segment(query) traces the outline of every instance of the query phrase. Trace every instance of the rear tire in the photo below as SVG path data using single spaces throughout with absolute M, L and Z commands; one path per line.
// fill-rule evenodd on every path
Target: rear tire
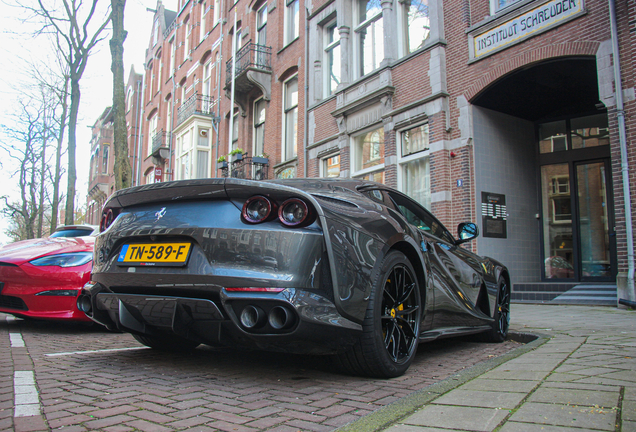
M 510 317 L 510 288 L 505 278 L 500 276 L 498 280 L 498 287 L 497 302 L 493 316 L 494 321 L 492 322 L 490 330 L 479 335 L 481 340 L 484 342 L 495 343 L 502 343 L 506 338 L 508 333 Z
M 411 264 L 405 255 L 398 251 L 391 251 L 383 260 L 371 293 L 363 324 L 363 334 L 353 347 L 335 358 L 337 365 L 349 373 L 380 378 L 391 378 L 403 375 L 414 359 L 419 339 L 419 331 L 422 313 L 422 301 L 416 274 Z
M 160 336 L 141 335 L 133 334 L 133 336 L 137 341 L 146 346 L 157 350 L 171 352 L 190 352 L 200 345 L 199 343 L 167 334 Z

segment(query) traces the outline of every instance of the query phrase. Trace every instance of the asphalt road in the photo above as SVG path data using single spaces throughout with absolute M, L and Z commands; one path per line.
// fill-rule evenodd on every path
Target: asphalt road
M 62 430 L 67 431 L 101 430 L 106 431 L 167 431 L 188 429 L 194 431 L 329 431 L 355 420 L 381 407 L 476 364 L 507 352 L 519 345 L 509 340 L 502 344 L 473 343 L 469 338 L 444 340 L 420 345 L 415 361 L 405 376 L 387 381 L 343 375 L 333 368 L 326 358 L 217 348 L 202 346 L 192 353 L 178 354 L 159 352 L 143 347 L 129 335 L 106 332 L 97 326 L 89 327 L 77 324 L 19 320 L 0 313 L 0 431 Z

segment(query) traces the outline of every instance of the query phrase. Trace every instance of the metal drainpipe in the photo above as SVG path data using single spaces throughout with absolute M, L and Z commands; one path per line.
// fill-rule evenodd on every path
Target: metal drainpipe
M 141 156 L 142 152 L 141 147 L 141 138 L 142 134 L 140 129 L 141 123 L 141 114 L 142 110 L 141 103 L 141 91 L 143 80 L 146 74 L 142 74 L 142 79 L 137 82 L 137 120 L 136 124 L 137 132 L 136 155 L 137 159 L 135 180 L 137 187 L 141 181 Z
M 217 118 L 218 120 L 216 134 L 216 143 L 215 156 L 213 164 L 215 175 L 216 178 L 218 174 L 218 169 L 216 165 L 219 155 L 220 136 L 221 110 L 221 66 L 223 63 L 222 49 L 224 40 L 223 27 L 224 19 L 221 15 L 225 3 L 222 0 L 219 5 L 220 9 L 219 11 L 220 29 L 219 57 L 217 67 Z
M 304 143 L 303 147 L 304 153 L 304 175 L 303 175 L 306 179 L 308 176 L 308 152 L 307 148 L 308 142 L 308 102 L 309 78 L 309 46 L 308 42 L 309 38 L 309 26 L 307 20 L 307 18 L 309 15 L 307 8 L 305 8 L 306 15 L 305 20 L 305 24 L 306 32 L 304 44 L 305 46 L 305 57 L 304 61 L 305 65 L 305 84 L 304 107 Z
M 615 0 L 609 0 L 610 23 L 613 55 L 613 62 L 615 86 L 616 102 L 619 138 L 621 157 L 621 166 L 625 212 L 626 236 L 628 260 L 627 291 L 628 295 L 635 295 L 634 284 L 634 248 L 632 218 L 631 197 L 630 191 L 628 158 L 626 142 L 626 135 L 625 118 L 622 87 L 616 17 L 615 4 Z

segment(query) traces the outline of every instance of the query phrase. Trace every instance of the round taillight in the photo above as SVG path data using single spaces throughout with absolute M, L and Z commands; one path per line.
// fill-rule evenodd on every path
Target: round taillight
M 292 227 L 300 226 L 301 225 L 308 221 L 310 214 L 309 208 L 305 202 L 296 198 L 290 198 L 283 203 L 280 208 L 278 214 L 280 221 L 285 225 Z
M 269 199 L 263 196 L 255 196 L 250 198 L 244 203 L 242 211 L 243 219 L 249 223 L 253 223 L 254 224 L 266 221 L 270 216 L 272 212 L 272 204 Z
M 100 225 L 100 232 L 102 232 L 106 230 L 112 223 L 114 219 L 114 217 L 112 209 L 108 209 L 103 211 L 101 220 Z

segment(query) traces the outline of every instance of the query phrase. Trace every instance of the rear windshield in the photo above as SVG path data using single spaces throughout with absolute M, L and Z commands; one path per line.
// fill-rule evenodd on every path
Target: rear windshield
M 57 231 L 50 235 L 50 237 L 75 237 L 90 236 L 93 231 L 92 229 L 67 229 L 69 230 L 65 230 Z

